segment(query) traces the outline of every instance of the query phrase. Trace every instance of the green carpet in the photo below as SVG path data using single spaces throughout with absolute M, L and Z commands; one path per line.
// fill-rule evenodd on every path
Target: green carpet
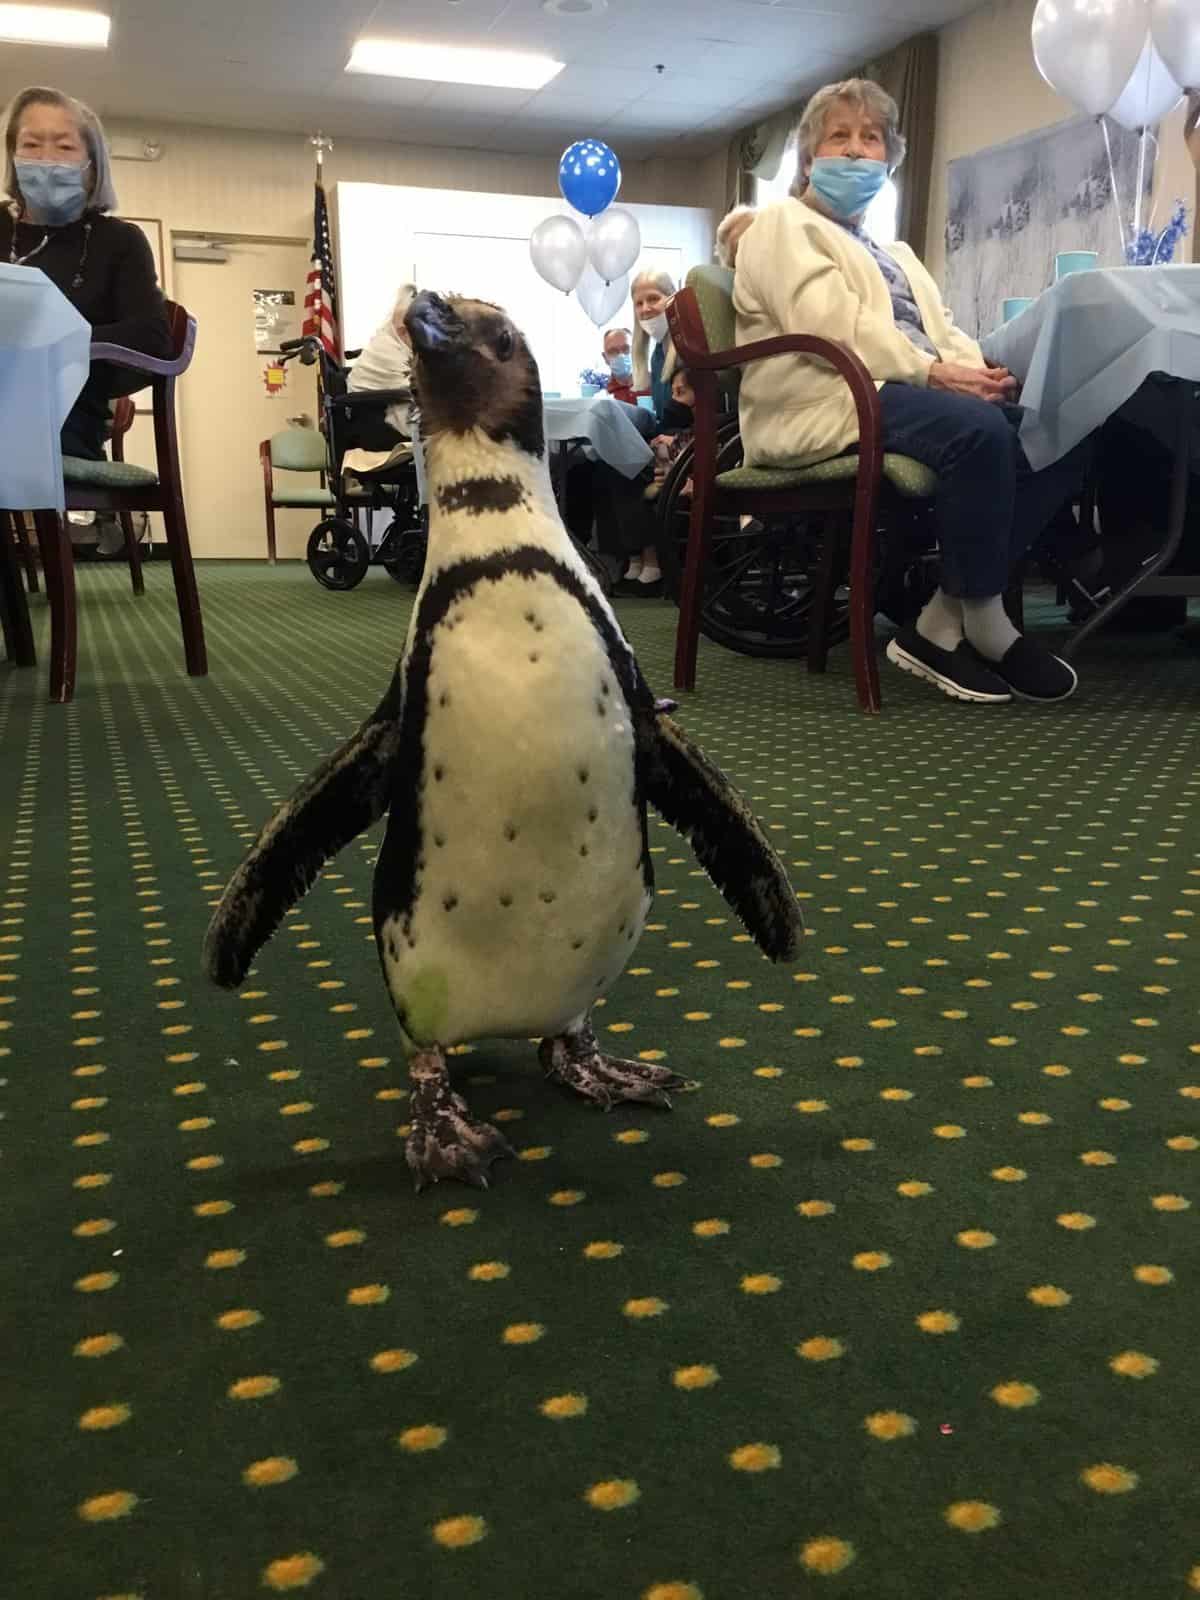
M 185 678 L 168 571 L 152 565 L 139 603 L 120 569 L 83 569 L 79 697 L 66 709 L 45 702 L 45 676 L 0 668 L 0 1098 L 3 1113 L 5 1519 L 0 1594 L 13 1600 L 236 1600 L 294 1590 L 319 1600 L 719 1600 L 833 1594 L 872 1600 L 1173 1600 L 1199 1588 L 1200 1053 L 1194 921 L 1200 904 L 1200 663 L 1167 638 L 1105 642 L 1084 656 L 1082 693 L 1059 710 L 964 708 L 885 668 L 883 717 L 857 713 L 844 648 L 823 679 L 704 646 L 685 725 L 751 794 L 803 892 L 812 937 L 797 971 L 762 961 L 676 836 L 652 827 L 660 899 L 629 971 L 596 1017 L 603 1040 L 703 1080 L 670 1114 L 625 1108 L 608 1117 L 542 1084 L 530 1047 L 482 1044 L 456 1063 L 473 1110 L 498 1120 L 521 1153 L 486 1194 L 445 1185 L 417 1198 L 402 1162 L 406 1078 L 369 934 L 371 837 L 351 846 L 264 953 L 239 997 L 205 986 L 199 944 L 216 891 L 269 811 L 378 699 L 403 639 L 410 596 L 379 572 L 348 596 L 322 592 L 303 568 L 202 567 L 212 677 Z M 636 601 L 622 615 L 654 688 L 669 689 L 674 612 Z

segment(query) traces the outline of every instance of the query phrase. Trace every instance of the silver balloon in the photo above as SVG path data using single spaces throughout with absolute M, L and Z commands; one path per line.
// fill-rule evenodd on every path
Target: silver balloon
M 1038 70 L 1054 90 L 1093 116 L 1108 112 L 1116 103 L 1130 79 L 1146 41 L 1148 14 L 1146 0 L 1038 0 L 1032 24 L 1033 51 Z
M 1123 91 L 1108 114 L 1125 128 L 1136 131 L 1154 125 L 1177 105 L 1183 94 L 1181 85 L 1168 70 L 1151 39 L 1147 38 L 1141 55 Z
M 628 275 L 624 274 L 613 282 L 606 282 L 589 263 L 585 268 L 576 290 L 576 299 L 595 325 L 599 327 L 611 322 L 627 301 L 630 290 Z
M 587 261 L 587 246 L 582 230 L 572 218 L 558 215 L 546 219 L 535 228 L 530 239 L 530 256 L 535 269 L 544 280 L 565 294 L 570 294 L 579 281 Z
M 1200 9 L 1194 0 L 1151 0 L 1151 34 L 1156 48 L 1166 68 L 1179 83 L 1189 90 L 1200 90 Z
M 607 284 L 629 272 L 635 264 L 641 252 L 641 234 L 636 218 L 626 209 L 611 207 L 592 220 L 587 237 L 588 261 Z

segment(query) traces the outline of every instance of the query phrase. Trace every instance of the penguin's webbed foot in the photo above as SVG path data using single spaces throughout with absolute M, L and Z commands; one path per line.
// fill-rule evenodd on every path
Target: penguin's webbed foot
M 580 1031 L 542 1040 L 539 1048 L 539 1058 L 547 1079 L 563 1084 L 607 1111 L 620 1102 L 649 1103 L 671 1109 L 670 1093 L 693 1088 L 693 1083 L 668 1069 L 648 1063 L 609 1056 L 600 1051 L 590 1027 L 586 1025 Z
M 490 1163 L 499 1158 L 514 1155 L 511 1146 L 493 1125 L 473 1118 L 464 1099 L 451 1090 L 442 1052 L 424 1052 L 412 1063 L 411 1127 L 405 1146 L 406 1161 L 413 1174 L 418 1192 L 445 1177 L 483 1188 L 488 1188 Z

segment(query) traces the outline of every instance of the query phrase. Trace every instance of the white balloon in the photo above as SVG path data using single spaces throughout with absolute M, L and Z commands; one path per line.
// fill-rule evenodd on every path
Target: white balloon
M 588 257 L 590 264 L 607 284 L 625 274 L 634 266 L 641 252 L 641 237 L 638 222 L 628 210 L 611 206 L 592 221 L 587 237 Z
M 1166 68 L 1179 83 L 1189 90 L 1200 90 L 1200 9 L 1195 0 L 1152 0 L 1151 15 L 1151 32 L 1154 43 Z
M 1177 105 L 1183 94 L 1182 87 L 1167 69 L 1152 41 L 1147 37 L 1143 51 L 1124 89 L 1108 114 L 1128 130 L 1137 130 L 1154 125 Z
M 1038 0 L 1032 24 L 1033 53 L 1040 73 L 1055 91 L 1094 116 L 1110 110 L 1128 83 L 1147 37 L 1148 0 Z
M 544 280 L 568 295 L 576 286 L 587 263 L 587 245 L 582 230 L 573 219 L 562 214 L 547 219 L 536 227 L 530 239 L 530 256 L 535 269 Z
M 602 326 L 611 321 L 625 303 L 629 295 L 629 281 L 627 273 L 608 284 L 589 263 L 585 268 L 576 290 L 576 299 L 596 326 Z

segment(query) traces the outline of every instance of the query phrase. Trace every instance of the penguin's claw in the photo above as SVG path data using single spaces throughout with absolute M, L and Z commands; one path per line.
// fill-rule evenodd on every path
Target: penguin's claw
M 489 1168 L 492 1161 L 515 1154 L 508 1142 L 493 1125 L 473 1119 L 461 1096 L 448 1092 L 430 1097 L 430 1104 L 421 1106 L 419 1091 L 414 1094 L 412 1125 L 406 1141 L 405 1154 L 418 1192 L 444 1178 L 452 1178 L 482 1189 L 489 1188 Z
M 563 1084 L 607 1111 L 623 1101 L 655 1105 L 670 1110 L 672 1104 L 668 1091 L 682 1091 L 692 1086 L 689 1081 L 666 1068 L 647 1063 L 608 1056 L 594 1048 L 589 1050 L 573 1048 L 573 1039 L 545 1039 L 539 1048 L 539 1057 L 547 1079 Z

